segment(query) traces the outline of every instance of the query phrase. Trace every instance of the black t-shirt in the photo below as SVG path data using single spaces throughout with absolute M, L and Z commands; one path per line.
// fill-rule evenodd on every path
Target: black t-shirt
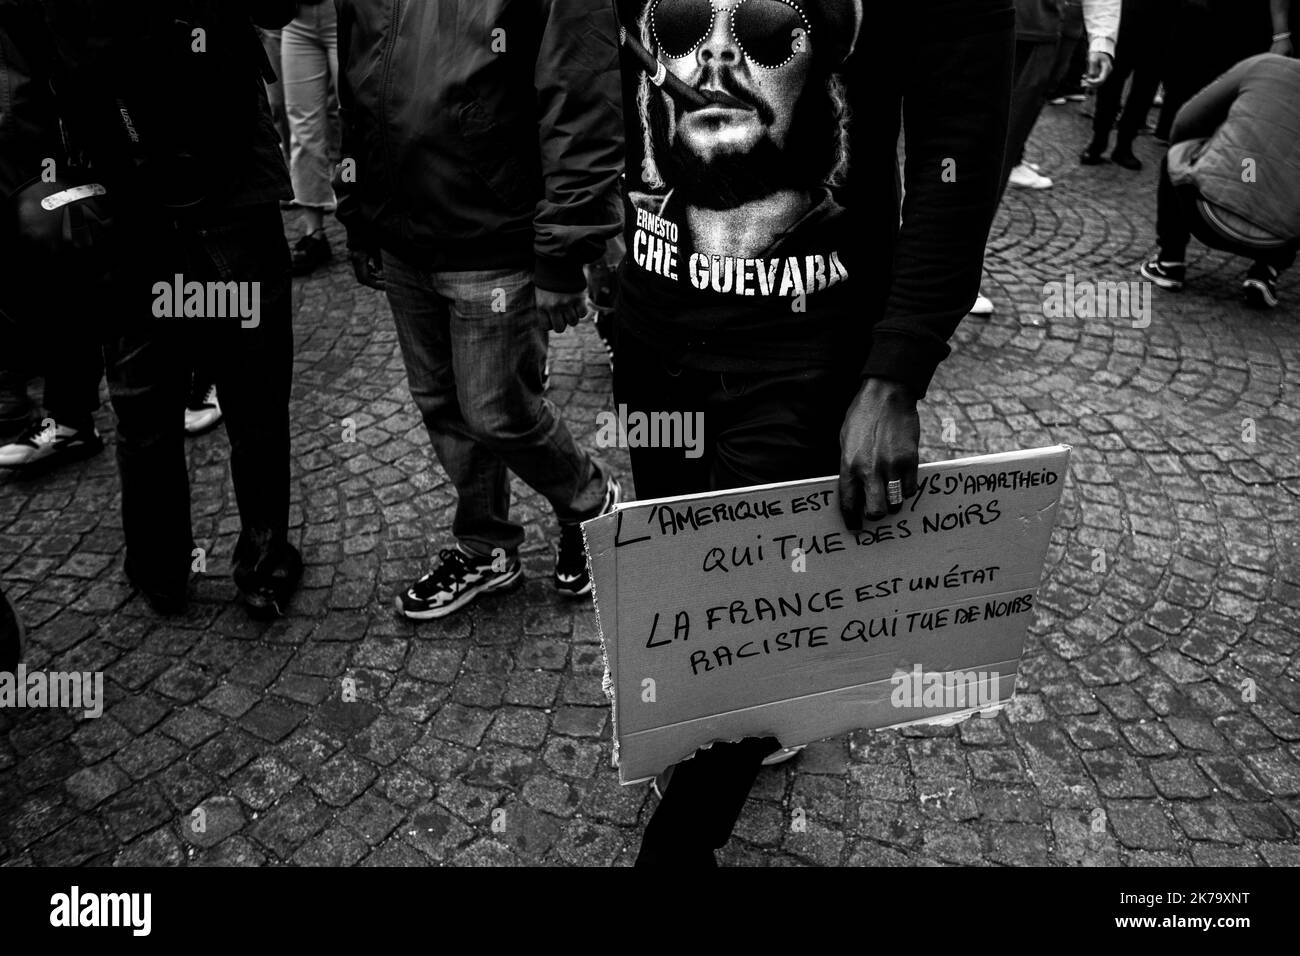
M 910 0 L 902 4 L 848 0 L 616 0 L 624 40 L 622 60 L 627 152 L 624 195 L 627 256 L 620 271 L 618 311 L 625 332 L 692 367 L 712 369 L 804 367 L 852 362 L 869 375 L 902 381 L 921 397 L 952 333 L 978 293 L 984 246 L 998 196 L 1014 44 L 1012 0 Z M 899 178 L 900 130 L 905 131 L 906 176 Z

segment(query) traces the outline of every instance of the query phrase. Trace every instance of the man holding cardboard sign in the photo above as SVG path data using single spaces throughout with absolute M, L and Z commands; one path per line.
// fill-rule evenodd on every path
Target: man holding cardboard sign
M 704 422 L 704 454 L 692 457 L 662 443 L 640 444 L 630 452 L 638 494 L 643 500 L 839 474 L 838 488 L 809 491 L 826 516 L 841 511 L 845 535 L 902 507 L 917 491 L 919 421 L 916 410 L 950 337 L 977 294 L 987 234 L 996 205 L 1009 98 L 1014 19 L 1010 0 L 943 0 L 866 6 L 859 0 L 616 0 L 624 41 L 624 86 L 628 149 L 625 224 L 628 256 L 621 271 L 615 398 L 636 413 Z M 713 851 L 727 840 L 761 763 L 779 745 L 770 736 L 718 737 L 719 742 L 679 765 L 645 834 L 638 865 L 713 865 Z M 758 647 L 745 632 L 737 640 L 728 668 L 740 681 Z M 906 203 L 902 203 L 896 154 L 901 120 L 906 132 Z M 739 527 L 761 502 L 737 502 L 721 521 Z M 737 628 L 768 628 L 767 607 L 753 604 Z M 789 628 L 776 628 L 766 647 L 795 641 Z M 799 597 L 825 609 L 845 597 Z M 802 650 L 825 635 L 799 631 Z M 695 531 L 701 515 L 684 518 Z

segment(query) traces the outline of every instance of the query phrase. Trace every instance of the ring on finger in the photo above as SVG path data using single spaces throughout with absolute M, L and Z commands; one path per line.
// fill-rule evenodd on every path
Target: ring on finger
M 902 504 L 903 498 L 901 480 L 890 480 L 886 487 L 888 504 L 892 506 Z

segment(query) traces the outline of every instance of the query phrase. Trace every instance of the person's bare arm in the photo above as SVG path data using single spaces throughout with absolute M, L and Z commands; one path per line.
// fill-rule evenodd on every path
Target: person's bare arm
M 1289 15 L 1291 0 L 1270 0 L 1270 11 L 1272 20 L 1273 40 L 1270 52 L 1288 57 L 1293 55 L 1294 47 L 1290 34 Z

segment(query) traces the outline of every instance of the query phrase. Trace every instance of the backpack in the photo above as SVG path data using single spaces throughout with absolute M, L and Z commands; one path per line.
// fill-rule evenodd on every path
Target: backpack
M 54 83 L 70 155 L 118 189 L 176 209 L 194 206 L 230 177 L 237 164 L 246 162 L 258 131 L 264 97 L 263 78 L 275 78 L 249 16 L 227 0 L 44 0 L 47 23 L 55 50 Z

